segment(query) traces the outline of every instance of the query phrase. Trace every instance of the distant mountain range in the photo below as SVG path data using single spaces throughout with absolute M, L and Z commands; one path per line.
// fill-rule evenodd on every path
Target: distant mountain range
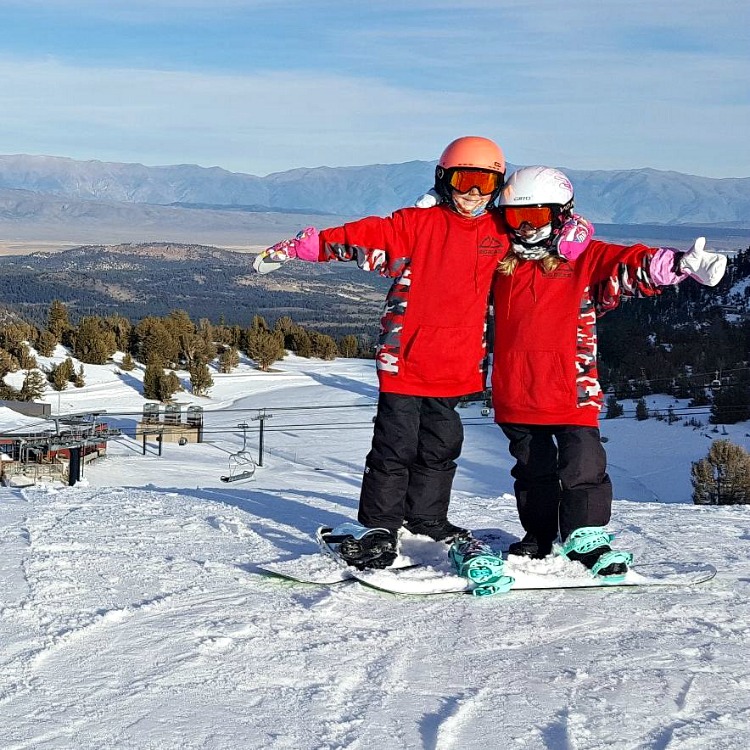
M 433 184 L 434 162 L 414 161 L 401 164 L 291 170 L 262 177 L 191 165 L 148 167 L 142 165 L 75 160 L 53 156 L 0 155 L 0 242 L 37 240 L 94 243 L 171 241 L 230 246 L 265 246 L 308 224 L 327 227 L 363 215 L 385 215 L 410 203 Z M 566 171 L 576 187 L 576 209 L 597 224 L 599 237 L 628 241 L 632 238 L 678 240 L 703 232 L 727 247 L 746 247 L 750 238 L 750 178 L 716 179 L 648 169 L 621 171 Z
M 343 217 L 332 218 L 328 215 L 297 212 L 286 213 L 265 208 L 242 211 L 230 208 L 221 210 L 194 207 L 73 198 L 24 190 L 0 188 L 0 243 L 10 247 L 38 243 L 67 245 L 157 242 L 175 242 L 261 249 L 308 225 L 321 226 L 339 223 Z

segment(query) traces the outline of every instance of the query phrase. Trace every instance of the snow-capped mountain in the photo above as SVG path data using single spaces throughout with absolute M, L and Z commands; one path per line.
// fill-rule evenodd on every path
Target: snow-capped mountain
M 29 191 L 37 194 L 72 200 L 92 200 L 127 203 L 180 204 L 195 207 L 248 207 L 260 210 L 324 212 L 343 216 L 382 215 L 411 203 L 433 183 L 434 162 L 416 161 L 399 164 L 295 169 L 262 177 L 228 171 L 217 167 L 205 168 L 194 165 L 155 166 L 75 160 L 50 156 L 0 155 L 0 188 Z M 576 187 L 577 208 L 594 222 L 617 224 L 717 224 L 750 227 L 750 177 L 719 179 L 646 169 L 619 171 L 583 171 L 564 168 Z

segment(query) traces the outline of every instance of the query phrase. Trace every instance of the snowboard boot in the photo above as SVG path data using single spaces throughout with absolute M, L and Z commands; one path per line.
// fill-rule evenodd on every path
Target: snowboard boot
M 633 557 L 631 553 L 611 549 L 610 542 L 614 539 L 614 535 L 609 533 L 602 527 L 581 527 L 570 534 L 562 547 L 561 552 L 571 560 L 581 562 L 595 576 L 614 581 L 618 581 L 623 579 L 628 570 L 628 566 L 632 564 Z
M 338 545 L 337 550 L 338 555 L 349 565 L 361 570 L 369 568 L 382 569 L 389 567 L 395 560 L 397 556 L 397 531 L 383 528 L 368 528 L 352 523 L 346 523 L 340 525 L 325 535 L 325 542 Z
M 490 594 L 503 593 L 511 589 L 514 579 L 504 574 L 504 561 L 485 543 L 469 537 L 455 540 L 449 550 L 449 558 L 458 575 L 467 578 L 475 585 L 471 592 L 477 596 L 485 596 Z
M 520 540 L 511 544 L 508 549 L 508 555 L 512 555 L 536 559 L 542 559 L 549 555 L 552 551 L 553 542 L 540 539 L 532 533 L 526 533 L 524 537 Z
M 470 536 L 469 530 L 455 525 L 451 523 L 446 519 L 409 519 L 405 521 L 404 526 L 411 533 L 417 535 L 425 535 L 436 541 L 452 542 L 457 539 Z

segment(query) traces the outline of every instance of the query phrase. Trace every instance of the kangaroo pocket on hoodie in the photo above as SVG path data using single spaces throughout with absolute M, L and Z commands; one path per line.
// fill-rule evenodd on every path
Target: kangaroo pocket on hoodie
M 435 383 L 465 382 L 479 374 L 482 355 L 481 341 L 476 341 L 477 335 L 476 328 L 452 327 L 420 326 L 406 344 L 404 355 L 405 372 L 409 378 Z
M 576 394 L 574 365 L 566 365 L 559 351 L 535 351 L 517 351 L 504 354 L 495 353 L 493 365 L 494 372 L 493 387 L 497 392 L 493 394 L 496 403 L 506 405 L 509 410 L 522 408 L 548 412 L 555 412 L 576 407 Z

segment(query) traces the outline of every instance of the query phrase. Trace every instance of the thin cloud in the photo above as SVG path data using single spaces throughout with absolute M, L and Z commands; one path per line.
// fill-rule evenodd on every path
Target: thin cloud
M 0 63 L 0 107 L 3 111 L 0 132 L 5 151 L 20 150 L 19 132 L 27 143 L 34 142 L 36 153 L 55 153 L 51 141 L 68 140 L 67 156 L 78 142 L 74 157 L 120 160 L 134 148 L 142 154 L 141 160 L 164 162 L 164 157 L 192 155 L 191 161 L 258 173 L 275 170 L 279 163 L 294 166 L 309 166 L 371 163 L 378 155 L 394 162 L 436 157 L 436 152 L 415 147 L 413 139 L 405 139 L 403 125 L 430 128 L 443 117 L 454 118 L 473 109 L 471 97 L 447 93 L 438 101 L 420 92 L 387 86 L 377 81 L 300 73 L 265 73 L 255 76 L 226 76 L 138 70 L 101 70 L 71 67 L 52 60 L 33 63 L 7 60 Z M 43 143 L 48 136 L 52 148 L 45 149 Z
M 497 138 L 513 163 L 543 162 L 604 169 L 649 166 L 715 176 L 749 176 L 750 154 L 745 144 L 750 93 L 750 4 L 743 0 L 714 0 L 709 9 L 698 1 L 635 0 L 627 4 L 572 0 L 561 10 L 558 0 L 468 0 L 460 4 L 446 0 L 375 0 L 366 4 L 327 0 L 135 0 L 125 4 L 72 0 L 23 0 L 6 19 L 6 60 L 0 59 L 0 133 L 3 149 L 150 163 L 193 162 L 258 173 L 325 164 L 333 166 L 436 158 L 448 140 L 468 132 Z

